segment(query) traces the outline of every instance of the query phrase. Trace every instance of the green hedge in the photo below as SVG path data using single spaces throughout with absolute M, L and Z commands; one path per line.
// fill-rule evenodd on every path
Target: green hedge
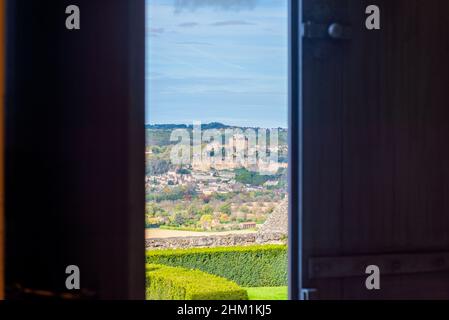
M 246 290 L 240 287 L 235 283 L 226 279 L 196 270 L 190 270 L 183 268 L 152 264 L 146 265 L 146 299 L 149 300 L 248 300 L 248 295 Z
M 147 251 L 146 258 L 147 263 L 153 263 L 199 270 L 235 281 L 239 285 L 247 287 L 264 287 L 287 286 L 287 247 L 284 245 L 257 245 L 255 246 L 223 247 L 213 248 L 165 250 L 151 250 Z

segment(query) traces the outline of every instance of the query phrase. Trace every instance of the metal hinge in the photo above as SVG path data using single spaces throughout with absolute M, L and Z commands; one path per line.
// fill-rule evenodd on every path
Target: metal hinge
M 309 21 L 302 24 L 302 37 L 308 39 L 325 39 L 344 40 L 348 40 L 352 38 L 352 28 L 339 23 L 323 24 L 316 23 Z
M 301 290 L 301 295 L 300 299 L 303 300 L 311 300 L 311 294 L 316 293 L 317 291 L 317 289 L 311 288 L 304 288 L 302 289 Z

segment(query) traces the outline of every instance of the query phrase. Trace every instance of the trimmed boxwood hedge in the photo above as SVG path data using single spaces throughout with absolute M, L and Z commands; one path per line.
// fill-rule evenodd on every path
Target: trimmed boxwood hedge
M 146 299 L 149 300 L 248 300 L 248 295 L 246 290 L 240 287 L 235 283 L 229 280 L 197 270 L 190 270 L 183 268 L 152 264 L 146 265 Z
M 264 287 L 287 286 L 287 247 L 284 245 L 256 245 L 254 246 L 222 247 L 212 248 L 173 249 L 163 250 L 149 250 L 146 254 L 146 259 L 147 263 L 153 263 L 199 270 L 235 281 L 239 285 L 247 287 Z

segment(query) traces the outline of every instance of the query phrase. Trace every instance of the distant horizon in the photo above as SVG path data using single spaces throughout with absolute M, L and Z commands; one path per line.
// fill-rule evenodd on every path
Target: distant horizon
M 201 125 L 219 124 L 225 126 L 232 127 L 253 128 L 263 128 L 267 129 L 271 128 L 278 129 L 283 129 L 288 130 L 288 126 L 277 126 L 269 127 L 253 125 L 240 125 L 225 123 L 217 121 L 214 121 L 210 122 L 201 122 Z M 145 126 L 181 126 L 192 127 L 194 123 L 146 123 Z

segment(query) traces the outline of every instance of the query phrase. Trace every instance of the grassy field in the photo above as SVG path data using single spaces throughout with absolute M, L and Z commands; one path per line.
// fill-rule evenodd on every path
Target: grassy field
M 250 300 L 287 300 L 288 298 L 288 291 L 287 287 L 246 287 L 243 289 L 246 289 L 248 293 L 249 299 Z

